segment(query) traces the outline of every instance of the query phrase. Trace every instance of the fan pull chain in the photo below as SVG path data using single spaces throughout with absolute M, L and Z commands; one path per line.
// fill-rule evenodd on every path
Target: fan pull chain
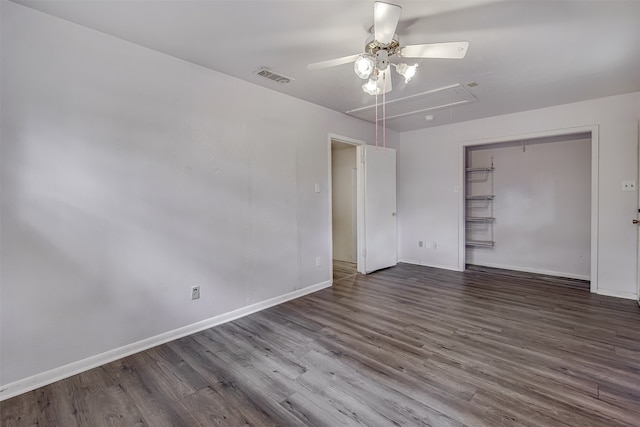
M 375 126 L 376 132 L 375 136 L 376 144 L 376 151 L 378 148 L 378 94 L 376 89 L 375 98 Z
M 382 112 L 383 117 L 382 122 L 383 120 L 383 146 L 386 151 L 386 77 L 387 73 L 383 73 L 383 99 L 382 103 L 383 113 Z

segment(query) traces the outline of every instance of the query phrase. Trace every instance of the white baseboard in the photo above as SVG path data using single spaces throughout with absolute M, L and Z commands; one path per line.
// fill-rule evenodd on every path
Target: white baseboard
M 431 263 L 425 261 L 406 259 L 399 259 L 398 262 L 410 264 L 436 268 L 450 270 L 455 271 L 459 271 L 457 267 L 458 266 L 453 266 L 443 265 Z
M 505 265 L 489 263 L 479 263 L 467 262 L 467 264 L 485 267 L 504 269 L 523 272 L 546 275 L 568 278 L 590 281 L 590 276 L 586 275 L 582 275 L 570 273 L 559 272 L 539 269 Z
M 603 289 L 599 289 L 595 292 L 599 295 L 609 296 L 614 297 L 635 300 L 639 299 L 638 298 L 637 294 L 610 290 Z
M 4 385 L 0 386 L 0 401 L 4 400 L 69 377 L 119 359 L 203 330 L 223 324 L 268 308 L 303 296 L 331 286 L 331 281 L 326 281 L 244 307 L 170 331 L 84 359 L 56 368 Z

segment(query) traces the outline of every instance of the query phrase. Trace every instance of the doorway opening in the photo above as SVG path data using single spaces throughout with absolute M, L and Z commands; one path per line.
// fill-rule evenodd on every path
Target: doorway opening
M 331 199 L 332 239 L 331 243 L 332 249 L 332 278 L 334 283 L 340 280 L 353 280 L 357 274 L 358 268 L 358 213 L 357 148 L 358 144 L 354 142 L 348 142 L 332 137 L 330 141 L 331 159 Z
M 354 266 L 357 273 L 365 274 L 397 265 L 396 176 L 396 151 L 392 148 L 379 149 L 375 146 L 367 145 L 361 141 L 329 135 L 329 165 L 330 213 L 331 232 L 329 243 L 331 250 L 331 271 L 333 280 L 333 260 L 340 261 L 341 267 L 345 267 L 344 262 L 348 263 L 349 272 L 346 276 L 355 277 Z M 341 277 L 346 274 L 342 271 L 336 271 Z

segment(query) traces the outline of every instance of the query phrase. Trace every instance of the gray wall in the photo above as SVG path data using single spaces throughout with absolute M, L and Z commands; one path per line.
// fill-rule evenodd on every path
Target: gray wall
M 370 124 L 230 77 L 70 23 L 10 2 L 2 1 L 2 221 L 0 331 L 0 383 L 4 385 L 76 362 L 235 310 L 329 280 L 329 132 L 371 142 L 376 129 Z M 190 301 L 190 286 L 201 285 L 201 300 Z M 321 267 L 315 267 L 316 256 L 322 259 Z M 389 131 L 391 144 L 397 135 Z
M 640 117 L 640 92 L 627 94 L 477 120 L 403 133 L 398 150 L 399 256 L 401 260 L 457 270 L 460 261 L 459 232 L 460 194 L 454 191 L 462 187 L 461 150 L 462 145 L 494 140 L 506 141 L 516 139 L 520 136 L 551 132 L 566 133 L 574 129 L 595 126 L 599 137 L 598 173 L 596 177 L 598 196 L 596 233 L 598 238 L 597 253 L 598 293 L 634 299 L 637 293 L 638 227 L 630 222 L 637 216 L 638 192 L 622 192 L 621 187 L 622 181 L 638 179 L 638 121 Z M 418 248 L 416 240 L 438 241 L 438 250 Z

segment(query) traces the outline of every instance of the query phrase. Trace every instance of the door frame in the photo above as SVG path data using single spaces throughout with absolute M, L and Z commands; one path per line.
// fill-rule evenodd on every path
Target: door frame
M 359 244 L 361 249 L 358 254 L 358 272 L 364 274 L 371 273 L 380 269 L 391 267 L 397 265 L 398 259 L 397 206 L 397 165 L 396 161 L 397 153 L 395 148 L 384 148 L 385 152 L 378 154 L 378 147 L 371 145 L 364 145 L 357 148 L 357 162 L 360 170 L 358 184 L 358 208 L 360 227 L 360 233 Z M 383 160 L 379 157 L 387 157 L 388 150 L 392 150 L 393 154 L 393 182 L 393 210 L 382 215 L 391 215 L 393 222 L 393 251 L 394 255 L 392 264 L 388 264 L 390 257 L 385 261 L 375 260 L 376 256 L 372 256 L 368 252 L 372 249 L 378 255 L 379 246 L 372 248 L 367 237 L 373 237 L 370 232 L 375 229 L 372 224 L 380 220 L 380 210 L 373 206 L 371 201 L 376 199 L 374 193 L 385 193 L 369 190 L 372 180 L 376 189 L 375 179 L 376 171 L 386 171 L 386 166 L 382 164 L 375 165 Z
M 599 125 L 589 125 L 578 127 L 548 130 L 539 132 L 504 136 L 472 141 L 465 141 L 460 144 L 459 165 L 458 205 L 459 231 L 458 235 L 459 239 L 458 271 L 464 271 L 466 267 L 466 254 L 465 199 L 466 189 L 465 170 L 466 160 L 465 156 L 467 147 L 486 145 L 498 143 L 567 135 L 585 133 L 591 133 L 591 224 L 590 239 L 591 243 L 590 276 L 590 292 L 597 293 L 598 289 L 598 183 L 599 147 Z
M 362 189 L 361 175 L 362 171 L 361 162 L 360 163 L 362 148 L 367 143 L 364 141 L 332 133 L 328 133 L 328 196 L 329 210 L 328 214 L 329 218 L 329 257 L 330 279 L 333 284 L 333 204 L 332 200 L 333 196 L 332 185 L 333 181 L 332 166 L 332 141 L 336 141 L 355 146 L 356 150 L 356 174 L 357 178 L 356 193 L 356 207 L 357 211 L 356 222 L 356 242 L 357 264 L 357 271 L 360 272 L 364 267 L 361 255 L 361 250 L 364 246 L 362 241 L 363 235 L 362 231 L 363 227 L 364 214 L 363 210 L 365 206 L 361 203 Z

